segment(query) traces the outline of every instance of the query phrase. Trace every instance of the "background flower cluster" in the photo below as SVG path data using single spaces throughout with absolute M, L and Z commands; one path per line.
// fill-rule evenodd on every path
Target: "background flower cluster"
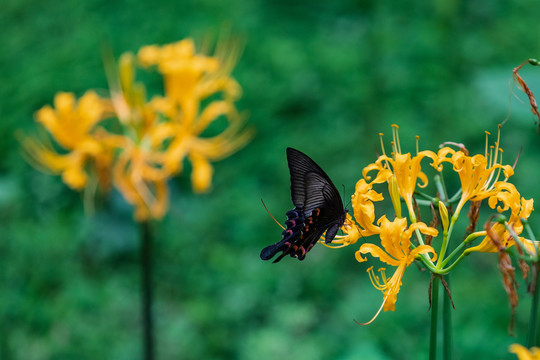
M 204 192 L 210 189 L 213 172 L 212 162 L 226 157 L 247 143 L 252 132 L 243 130 L 243 118 L 238 112 L 234 104 L 241 94 L 240 85 L 229 75 L 235 64 L 238 51 L 232 44 L 220 44 L 214 56 L 196 53 L 194 41 L 187 39 L 168 45 L 142 47 L 136 56 L 126 52 L 120 57 L 118 65 L 107 59 L 110 93 L 109 97 L 100 97 L 95 91 L 89 90 L 78 100 L 73 93 L 58 93 L 54 100 L 54 107 L 45 106 L 36 113 L 36 121 L 44 127 L 56 142 L 57 148 L 46 139 L 25 138 L 24 145 L 31 160 L 38 167 L 61 175 L 64 182 L 73 189 L 95 191 L 96 186 L 107 192 L 113 184 L 128 202 L 135 207 L 135 218 L 140 221 L 152 218 L 161 219 L 168 209 L 169 194 L 167 180 L 183 171 L 185 157 L 192 163 L 191 182 L 195 192 Z M 137 82 L 135 77 L 138 63 L 144 68 L 155 67 L 163 77 L 165 95 L 157 95 L 148 101 L 144 85 Z M 208 136 L 208 128 L 221 119 L 227 122 L 212 133 Z

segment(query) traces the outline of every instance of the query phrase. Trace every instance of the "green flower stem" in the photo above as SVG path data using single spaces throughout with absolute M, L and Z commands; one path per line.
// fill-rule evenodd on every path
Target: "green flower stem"
M 523 250 L 522 252 L 524 255 L 519 254 L 519 257 L 523 259 L 528 262 L 536 262 L 538 259 L 538 254 L 536 250 L 534 254 L 530 252 L 521 240 L 513 228 L 513 227 L 509 226 L 507 222 L 503 222 L 505 227 L 519 247 L 519 248 Z M 535 245 L 535 251 L 536 249 L 536 243 Z
M 458 253 L 469 243 L 482 236 L 486 236 L 486 232 L 484 231 L 481 231 L 470 234 L 469 235 L 465 240 L 457 246 L 449 256 L 442 262 L 441 267 L 442 267 L 446 266 L 451 259 Z M 460 257 L 452 265 L 452 267 L 460 261 L 457 261 L 463 259 L 463 254 L 462 253 Z
M 447 293 L 443 300 L 443 360 L 452 360 L 452 322 L 451 315 L 452 310 L 451 299 Z M 449 289 L 450 289 L 450 278 L 449 274 L 445 276 L 445 280 Z
M 443 231 L 443 240 L 441 245 L 441 249 L 439 253 L 439 257 L 437 261 L 436 267 L 439 271 L 443 266 L 443 263 L 445 258 L 445 254 L 448 246 L 448 239 L 450 238 L 454 225 L 458 218 L 459 214 L 460 213 L 456 213 L 452 216 L 451 220 L 450 225 L 447 232 Z
M 467 248 L 456 260 L 456 261 L 446 268 L 440 269 L 438 269 L 434 272 L 441 275 L 445 275 L 449 273 L 465 256 L 469 255 L 470 252 L 469 252 Z
M 530 239 L 533 243 L 535 249 L 536 257 L 536 261 L 540 260 L 539 255 L 539 250 L 537 241 L 535 236 L 531 229 L 529 224 L 527 220 L 525 219 L 521 219 L 522 223 L 527 231 L 528 234 Z
M 429 207 L 430 206 L 438 201 L 439 200 L 435 198 L 431 198 L 431 200 L 427 200 L 417 199 L 416 202 L 418 205 L 423 206 Z
M 431 203 L 435 203 L 437 200 L 437 198 L 424 193 L 417 190 L 416 191 L 415 189 L 414 194 L 419 196 L 423 198 L 423 200 L 416 199 L 417 203 L 419 203 L 419 201 L 426 201 L 430 204 Z
M 430 339 L 430 343 L 429 360 L 435 360 L 436 358 L 437 337 L 438 307 L 439 280 L 438 276 L 434 276 L 432 282 L 432 286 L 431 291 L 432 289 L 431 300 L 431 320 Z
M 445 186 L 443 182 L 443 178 L 439 175 L 435 175 L 434 177 L 434 181 L 440 198 L 443 202 L 446 202 L 448 198 Z
M 152 265 L 151 257 L 153 236 L 152 237 L 151 225 L 149 221 L 144 221 L 140 223 L 141 229 L 140 259 L 141 263 L 141 285 L 142 307 L 143 337 L 143 349 L 144 355 L 143 359 L 148 360 L 154 360 L 154 336 L 153 327 L 152 304 L 152 300 L 153 300 L 151 283 Z
M 461 187 L 452 197 L 453 198 L 448 199 L 448 203 L 451 204 L 455 203 L 456 202 L 461 199 L 462 191 Z
M 534 277 L 535 281 L 533 284 L 534 288 L 533 293 L 533 297 L 531 305 L 530 313 L 529 324 L 527 335 L 526 346 L 529 348 L 539 345 L 538 332 L 538 325 L 539 317 L 538 319 L 539 307 L 540 287 L 538 283 L 538 277 L 540 274 L 538 263 L 533 263 L 533 269 L 536 273 Z

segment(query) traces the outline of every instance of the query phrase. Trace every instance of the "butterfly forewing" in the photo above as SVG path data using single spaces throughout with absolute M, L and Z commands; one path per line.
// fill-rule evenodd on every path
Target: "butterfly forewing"
M 291 181 L 291 196 L 293 203 L 296 207 L 300 207 L 304 208 L 305 203 L 307 199 L 307 193 L 308 189 L 307 184 L 307 176 L 312 173 L 317 174 L 325 180 L 322 181 L 333 185 L 331 181 L 323 170 L 312 160 L 306 155 L 295 149 L 287 148 L 287 157 Z
M 327 174 L 312 160 L 308 156 L 297 150 L 287 147 L 287 156 L 291 179 L 291 197 L 295 208 L 287 213 L 286 229 L 282 233 L 282 240 L 275 244 L 264 248 L 261 253 L 261 259 L 266 260 L 270 259 L 281 250 L 282 254 L 273 262 L 277 262 L 287 255 L 303 260 L 306 254 L 318 241 L 327 230 L 326 242 L 332 241 L 338 230 L 344 224 L 346 211 L 343 206 L 339 193 Z

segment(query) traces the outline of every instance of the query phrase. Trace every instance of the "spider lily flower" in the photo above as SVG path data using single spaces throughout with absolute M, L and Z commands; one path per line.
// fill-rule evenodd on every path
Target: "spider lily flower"
M 213 168 L 210 162 L 223 159 L 247 144 L 254 134 L 251 130 L 242 130 L 244 119 L 238 112 L 232 102 L 238 97 L 241 91 L 239 85 L 229 75 L 235 64 L 238 50 L 232 46 L 220 45 L 214 57 L 196 54 L 193 40 L 188 39 L 162 47 L 154 46 L 146 46 L 139 51 L 138 58 L 143 66 L 157 65 L 159 72 L 163 74 L 165 86 L 165 97 L 154 97 L 151 102 L 155 110 L 170 119 L 173 126 L 175 135 L 170 142 L 163 166 L 172 173 L 179 171 L 182 163 L 178 160 L 187 156 L 193 167 L 192 184 L 195 192 L 205 192 L 210 189 Z M 214 136 L 204 136 L 205 132 L 212 124 L 221 119 L 226 119 L 227 127 Z M 214 96 L 222 93 L 224 99 L 212 101 L 202 109 L 200 101 L 210 96 Z
M 506 180 L 513 175 L 513 168 L 509 165 L 502 165 L 500 162 L 502 158 L 502 151 L 499 147 L 500 131 L 499 126 L 499 137 L 493 150 L 488 152 L 486 139 L 486 150 L 484 155 L 478 154 L 471 157 L 462 150 L 456 151 L 448 147 L 445 147 L 439 150 L 436 160 L 433 165 L 438 171 L 442 170 L 441 164 L 445 162 L 451 163 L 454 171 L 458 173 L 460 179 L 462 192 L 460 200 L 455 211 L 456 217 L 460 212 L 467 201 L 479 201 L 489 197 L 496 193 L 495 185 L 502 171 Z
M 160 154 L 153 149 L 148 149 L 129 142 L 123 147 L 122 152 L 114 166 L 114 180 L 115 184 L 126 200 L 135 207 L 135 218 L 139 221 L 143 221 L 150 218 L 159 219 L 164 216 L 168 208 L 168 195 L 167 180 L 171 175 L 159 169 Z
M 44 126 L 45 128 L 64 151 L 60 153 L 56 151 L 52 144 L 45 139 L 39 140 L 28 137 L 23 140 L 23 145 L 31 163 L 45 172 L 49 171 L 55 174 L 61 174 L 64 182 L 70 187 L 76 190 L 84 189 L 89 183 L 89 167 L 96 171 L 101 185 L 105 188 L 109 182 L 106 170 L 112 161 L 112 153 L 102 142 L 106 131 L 97 125 L 111 112 L 109 102 L 99 97 L 92 91 L 88 91 L 77 101 L 74 94 L 62 92 L 56 95 L 54 101 L 55 107 L 45 106 L 36 113 L 36 121 Z
M 506 222 L 507 226 L 513 229 L 515 235 L 520 235 L 523 230 L 522 219 L 528 219 L 534 209 L 533 207 L 534 199 L 528 200 L 522 197 L 513 184 L 505 182 L 498 182 L 493 186 L 495 193 L 488 200 L 488 204 L 493 210 L 495 207 L 500 214 L 510 210 L 510 215 L 508 221 Z M 509 247 L 515 245 L 515 240 L 503 223 L 494 223 L 491 229 L 494 234 L 503 242 L 502 246 Z M 489 236 L 486 236 L 480 244 L 474 247 L 467 249 L 468 252 L 478 251 L 479 252 L 497 252 L 498 248 Z M 520 237 L 519 240 L 533 256 L 536 253 L 534 244 L 530 240 Z
M 525 347 L 519 344 L 512 344 L 509 349 L 510 353 L 516 354 L 519 360 L 540 360 L 540 349 L 536 347 L 534 347 L 529 350 Z
M 362 262 L 368 260 L 361 256 L 368 253 L 391 266 L 398 267 L 390 278 L 382 277 L 382 282 L 380 282 L 378 277 L 371 273 L 370 276 L 375 287 L 383 292 L 384 296 L 383 302 L 379 311 L 369 323 L 374 320 L 383 307 L 385 312 L 389 310 L 394 311 L 398 293 L 402 284 L 401 282 L 405 269 L 420 255 L 432 253 L 431 261 L 435 261 L 437 256 L 434 249 L 428 245 L 420 245 L 411 249 L 411 237 L 417 230 L 422 233 L 428 235 L 436 236 L 438 231 L 421 222 L 414 223 L 407 227 L 407 218 L 397 218 L 393 221 L 390 221 L 384 216 L 379 219 L 381 245 L 382 248 L 374 244 L 368 243 L 363 244 L 355 254 L 357 261 Z
M 139 61 L 143 67 L 157 65 L 159 72 L 164 76 L 165 92 L 169 98 L 185 107 L 191 107 L 197 104 L 192 101 L 197 102 L 213 94 L 223 91 L 227 100 L 235 100 L 240 94 L 240 88 L 236 81 L 229 76 L 235 64 L 239 52 L 237 47 L 232 44 L 220 43 L 215 56 L 207 56 L 196 53 L 193 39 L 185 39 L 178 42 L 160 47 L 155 45 L 142 47 L 138 54 Z M 189 109 L 194 111 L 197 109 Z
M 372 184 L 380 181 L 384 181 L 387 179 L 381 178 L 379 180 L 375 180 L 369 184 L 365 179 L 361 179 L 356 183 L 355 192 L 352 196 L 352 204 L 355 218 L 360 227 L 360 236 L 368 236 L 380 233 L 379 227 L 375 225 L 375 209 L 373 201 L 383 201 L 383 195 L 372 189 Z
M 207 192 L 211 185 L 211 179 L 213 172 L 211 161 L 217 161 L 227 157 L 244 146 L 251 140 L 253 133 L 252 129 L 243 130 L 244 120 L 231 103 L 224 101 L 215 101 L 207 105 L 200 114 L 192 114 L 192 118 L 178 106 L 167 97 L 154 97 L 150 103 L 156 111 L 170 119 L 169 128 L 162 133 L 167 136 L 171 136 L 170 143 L 164 153 L 163 168 L 172 173 L 176 173 L 181 170 L 182 160 L 186 156 L 194 168 L 191 176 L 194 192 Z M 220 119 L 227 119 L 227 127 L 215 136 L 205 136 L 205 131 L 211 124 Z
M 363 171 L 363 177 L 370 180 L 369 173 L 372 171 L 378 171 L 374 182 L 383 181 L 389 181 L 393 177 L 391 184 L 394 193 L 396 188 L 406 204 L 410 216 L 413 222 L 417 220 L 414 212 L 413 197 L 416 186 L 423 188 L 428 185 L 428 180 L 426 174 L 421 171 L 421 161 L 425 158 L 431 158 L 434 162 L 437 156 L 434 152 L 428 150 L 424 151 L 417 151 L 417 155 L 412 157 L 410 153 L 403 154 L 401 151 L 397 125 L 393 125 L 393 155 L 390 157 L 385 154 L 379 156 L 375 163 L 368 165 Z M 395 207 L 398 200 L 399 199 L 392 198 Z M 382 142 L 382 134 L 380 134 L 381 138 L 381 145 L 384 154 L 384 148 Z
M 214 56 L 197 54 L 192 40 L 188 39 L 162 47 L 152 46 L 142 47 L 137 57 L 129 53 L 121 55 L 118 65 L 112 60 L 105 62 L 111 93 L 111 99 L 102 99 L 89 90 L 77 103 L 73 94 L 61 93 L 55 97 L 55 109 L 47 106 L 37 113 L 36 118 L 49 132 L 66 153 L 57 153 L 52 144 L 31 139 L 24 139 L 24 145 L 32 161 L 42 168 L 62 175 L 65 182 L 71 187 L 78 190 L 87 187 L 90 175 L 96 172 L 102 185 L 112 183 L 135 209 L 135 218 L 140 221 L 163 217 L 168 208 L 168 179 L 181 173 L 186 158 L 192 163 L 191 181 L 195 192 L 204 192 L 210 188 L 213 172 L 211 162 L 225 158 L 245 145 L 252 137 L 253 131 L 243 129 L 244 119 L 238 112 L 233 102 L 240 96 L 241 88 L 230 75 L 238 56 L 238 47 L 222 43 L 218 45 Z M 156 96 L 148 102 L 144 85 L 135 81 L 136 59 L 144 66 L 156 65 L 163 76 L 165 91 L 164 96 Z M 99 123 L 106 118 L 117 118 L 118 124 L 104 129 Z

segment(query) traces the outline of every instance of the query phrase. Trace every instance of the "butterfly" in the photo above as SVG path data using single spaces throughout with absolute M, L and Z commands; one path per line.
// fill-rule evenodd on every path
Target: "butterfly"
M 338 191 L 326 173 L 309 157 L 303 153 L 293 148 L 287 148 L 287 157 L 291 181 L 291 196 L 294 208 L 286 213 L 287 219 L 285 223 L 286 227 L 282 234 L 282 239 L 277 243 L 264 248 L 261 252 L 260 256 L 262 260 L 272 259 L 278 252 L 282 252 L 273 262 L 277 262 L 287 255 L 303 260 L 306 255 L 326 231 L 325 242 L 330 243 L 344 223 L 348 209 L 344 208 Z

